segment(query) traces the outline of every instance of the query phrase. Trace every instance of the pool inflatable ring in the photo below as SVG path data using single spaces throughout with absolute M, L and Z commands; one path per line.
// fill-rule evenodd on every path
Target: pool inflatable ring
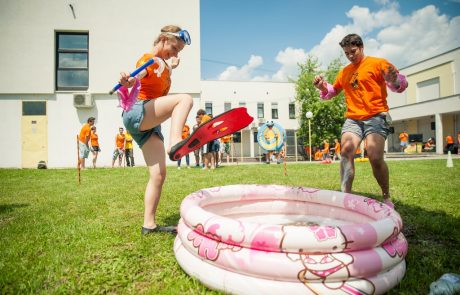
M 211 288 L 233 293 L 252 294 L 275 294 L 282 290 L 287 294 L 383 294 L 396 285 L 404 275 L 408 244 L 401 231 L 402 222 L 398 213 L 384 204 L 372 199 L 345 193 L 301 187 L 289 187 L 274 185 L 232 185 L 201 190 L 188 195 L 181 204 L 181 218 L 175 243 L 175 254 L 180 265 L 188 274 L 197 278 Z
M 267 151 L 271 151 L 280 150 L 284 144 L 286 140 L 286 133 L 284 129 L 278 123 L 271 122 L 272 127 L 271 131 L 268 123 L 267 123 L 259 127 L 257 135 L 257 140 L 261 148 Z

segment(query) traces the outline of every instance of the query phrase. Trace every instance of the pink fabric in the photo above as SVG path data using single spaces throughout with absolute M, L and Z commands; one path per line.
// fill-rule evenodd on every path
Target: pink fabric
M 407 87 L 408 85 L 408 83 L 404 75 L 398 73 L 397 75 L 397 79 L 399 83 L 399 88 L 396 88 L 392 83 L 386 82 L 387 86 L 391 91 L 399 93 L 403 92 Z
M 117 93 L 119 98 L 119 104 L 121 108 L 125 111 L 129 111 L 137 100 L 137 98 L 140 88 L 140 82 L 136 77 L 135 79 L 135 83 L 130 92 L 127 87 L 122 86 L 118 89 Z
M 333 86 L 331 84 L 327 83 L 326 84 L 327 92 L 325 91 L 320 91 L 320 98 L 324 100 L 328 100 L 335 96 L 337 93 L 337 92 Z

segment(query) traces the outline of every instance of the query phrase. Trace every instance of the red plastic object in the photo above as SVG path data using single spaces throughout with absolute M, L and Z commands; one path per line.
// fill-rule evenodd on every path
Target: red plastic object
M 246 127 L 254 120 L 248 113 L 246 107 L 239 107 L 223 113 L 215 117 L 211 120 L 199 126 L 199 128 L 188 137 L 171 148 L 169 156 L 172 161 L 176 161 L 180 159 L 184 156 L 206 144 L 211 141 L 236 132 Z

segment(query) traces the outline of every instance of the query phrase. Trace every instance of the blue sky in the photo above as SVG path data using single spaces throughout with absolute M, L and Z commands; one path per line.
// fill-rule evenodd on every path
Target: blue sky
M 201 62 L 202 80 L 247 80 L 286 81 L 288 77 L 296 79 L 297 71 L 297 63 L 304 61 L 308 54 L 316 55 L 324 66 L 331 60 L 341 55 L 341 50 L 337 43 L 348 33 L 358 33 L 364 38 L 365 54 L 380 56 L 388 59 L 398 67 L 403 67 L 460 46 L 460 0 L 442 0 L 438 1 L 418 0 L 393 1 L 385 0 L 350 1 L 346 0 L 325 0 L 319 1 L 298 0 L 200 0 L 201 36 Z

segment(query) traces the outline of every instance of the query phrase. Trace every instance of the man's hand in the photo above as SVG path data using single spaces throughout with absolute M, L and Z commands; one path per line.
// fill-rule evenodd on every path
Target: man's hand
M 386 72 L 382 68 L 381 72 L 386 82 L 390 83 L 392 85 L 397 89 L 400 87 L 398 79 L 398 75 L 396 70 L 394 67 L 390 66 L 389 65 Z
M 317 75 L 319 76 L 315 76 L 315 78 L 313 80 L 313 85 L 318 89 L 324 92 L 327 92 L 327 85 L 326 87 L 327 82 L 325 81 L 323 76 L 321 75 Z

